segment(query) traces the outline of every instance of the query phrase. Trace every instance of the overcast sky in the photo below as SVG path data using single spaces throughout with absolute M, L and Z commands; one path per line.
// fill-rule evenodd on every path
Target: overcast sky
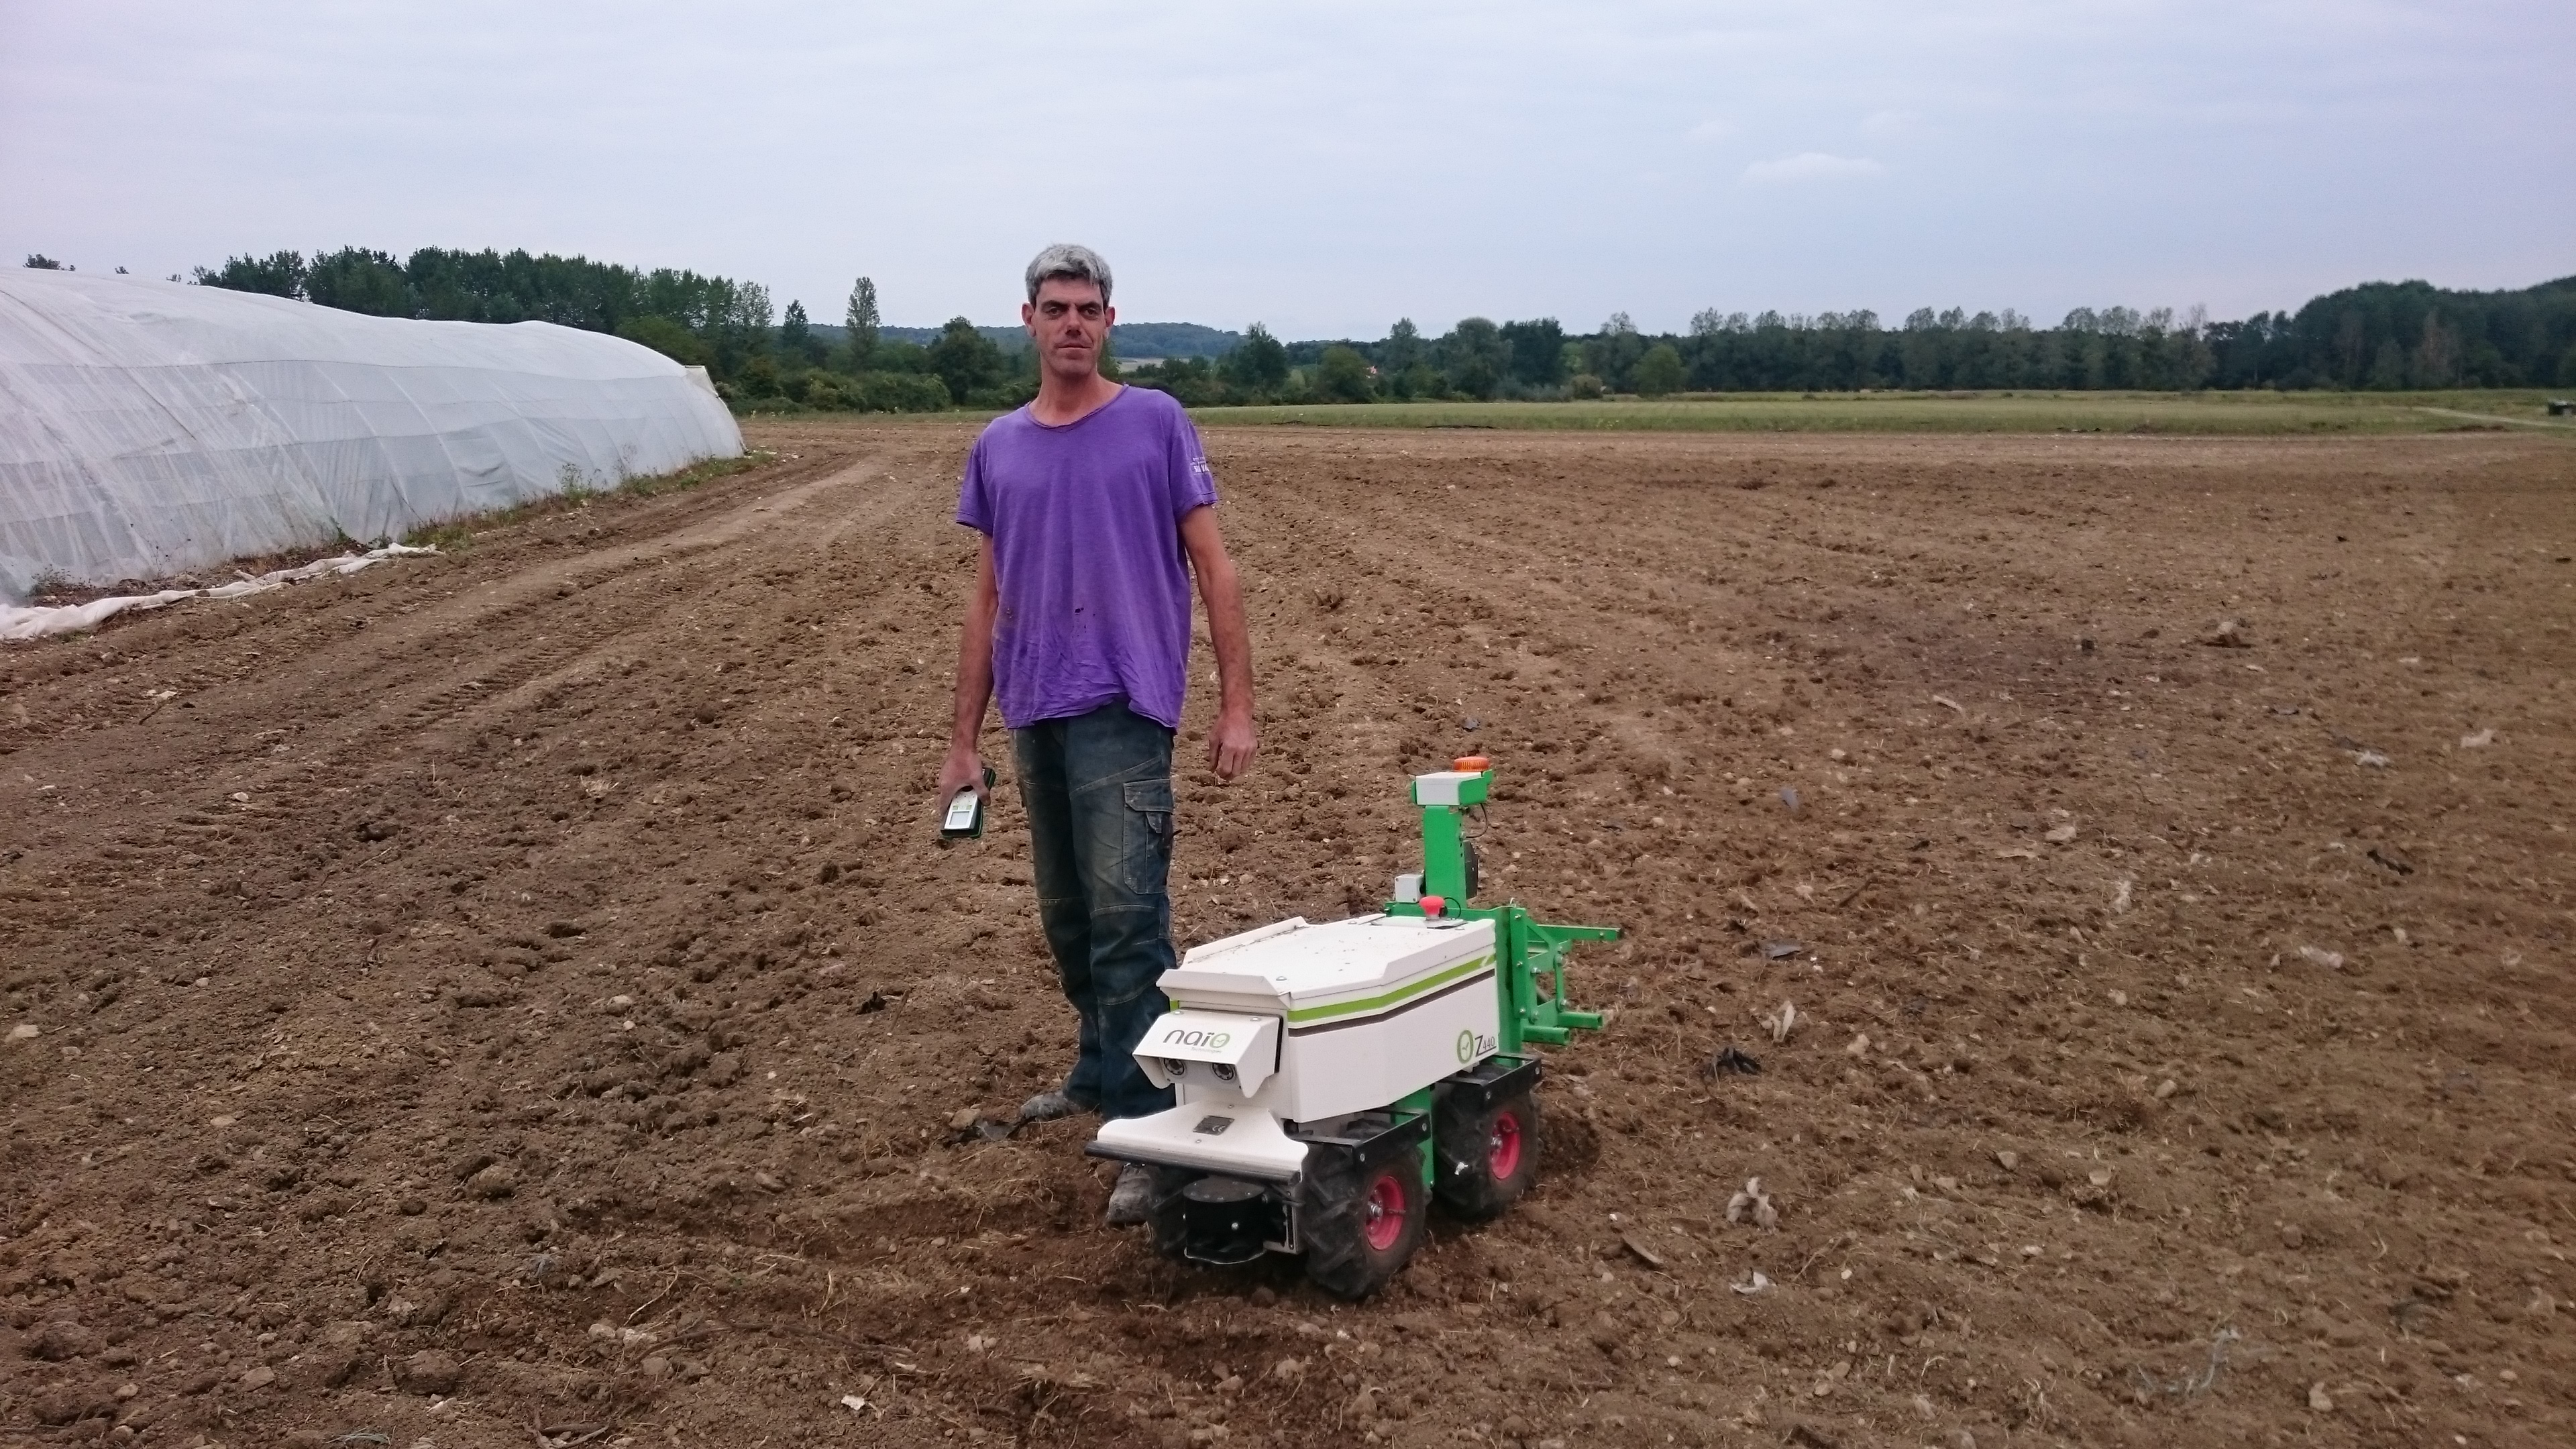
M 2075 305 L 2206 306 L 2226 318 L 2372 278 L 2500 288 L 2576 273 L 2576 3 L 2450 3 L 1534 4 L 691 4 L 444 0 L 439 5 L 0 0 L 0 249 L 158 275 L 275 248 L 525 247 L 754 279 L 834 322 L 855 274 L 876 278 L 889 323 L 1014 319 L 1019 268 L 1045 241 L 1084 240 L 1112 260 L 1125 317 L 1375 338 L 1399 315 L 1437 333 L 1463 315 L 1556 316 L 1581 331 L 1624 309 L 1646 330 L 1680 329 L 1696 309 L 2015 308 L 2050 322 Z

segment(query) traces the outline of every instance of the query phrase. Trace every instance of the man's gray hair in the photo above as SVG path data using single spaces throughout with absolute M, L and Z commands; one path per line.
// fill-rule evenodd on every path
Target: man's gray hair
M 1045 247 L 1030 263 L 1026 272 L 1027 301 L 1035 303 L 1042 284 L 1050 278 L 1092 283 L 1098 287 L 1104 306 L 1110 299 L 1112 282 L 1111 271 L 1105 260 L 1089 248 L 1075 244 L 1058 243 Z

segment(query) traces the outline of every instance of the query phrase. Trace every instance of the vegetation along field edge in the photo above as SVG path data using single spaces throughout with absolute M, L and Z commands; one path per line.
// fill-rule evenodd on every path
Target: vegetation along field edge
M 2052 327 L 2016 313 L 1923 308 L 1893 323 L 1868 310 L 1798 314 L 1700 311 L 1684 333 L 1646 333 L 1621 312 L 1586 334 L 1547 318 L 1501 321 L 1469 316 L 1436 337 L 1399 318 L 1381 340 L 1282 340 L 1256 321 L 1240 333 L 1192 324 L 1140 322 L 1118 328 L 1107 370 L 1198 408 L 1356 404 L 1547 403 L 1811 393 L 1852 397 L 1883 392 L 2144 393 L 2412 393 L 2552 387 L 2576 393 L 2576 276 L 2521 289 L 2483 292 L 2378 281 L 2315 298 L 2300 308 L 2225 322 L 2193 310 L 2076 307 Z M 988 410 L 1013 407 L 1035 391 L 1034 359 L 1010 328 L 955 318 L 939 329 L 886 326 L 873 280 L 855 282 L 838 325 L 826 325 L 793 301 L 777 317 L 761 284 L 672 269 L 644 270 L 580 258 L 423 249 L 405 258 L 347 247 L 338 252 L 234 257 L 196 280 L 388 316 L 497 322 L 534 319 L 616 333 L 708 371 L 738 412 Z M 2255 431 L 2420 430 L 2475 423 L 2392 414 L 2368 423 L 2339 412 L 2297 422 L 2273 413 Z M 2027 427 L 2027 422 L 1904 421 L 1879 410 L 1819 427 Z M 1636 426 L 1637 412 L 1574 413 L 1544 419 L 1550 427 Z M 1746 414 L 1695 415 L 1652 426 L 1774 426 Z M 2073 420 L 2069 426 L 2132 429 L 2164 419 Z
M 2576 438 L 2576 423 L 2549 418 L 2542 391 L 2410 393 L 1880 393 L 1815 395 L 1739 394 L 1552 402 L 1456 402 L 1208 407 L 1193 412 L 1202 426 L 1279 426 L 1504 429 L 1508 430 L 2097 433 L 2249 436 L 2323 434 L 2512 431 Z

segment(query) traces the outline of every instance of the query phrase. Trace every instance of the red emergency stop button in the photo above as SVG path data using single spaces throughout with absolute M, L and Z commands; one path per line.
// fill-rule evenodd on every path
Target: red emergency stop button
M 1444 914 L 1447 906 L 1446 898 L 1436 895 L 1426 895 L 1421 898 L 1419 903 L 1425 918 L 1437 919 Z

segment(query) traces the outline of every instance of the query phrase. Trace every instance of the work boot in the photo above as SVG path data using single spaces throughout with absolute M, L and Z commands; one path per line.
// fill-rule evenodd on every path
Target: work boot
M 1019 1121 L 1024 1123 L 1059 1119 L 1096 1110 L 1095 1106 L 1078 1102 L 1060 1089 L 1049 1089 L 1030 1098 L 1020 1108 Z
M 1131 1163 L 1122 1166 L 1109 1200 L 1105 1220 L 1109 1226 L 1122 1227 L 1146 1223 L 1152 1212 L 1155 1186 L 1153 1173 L 1146 1167 Z

